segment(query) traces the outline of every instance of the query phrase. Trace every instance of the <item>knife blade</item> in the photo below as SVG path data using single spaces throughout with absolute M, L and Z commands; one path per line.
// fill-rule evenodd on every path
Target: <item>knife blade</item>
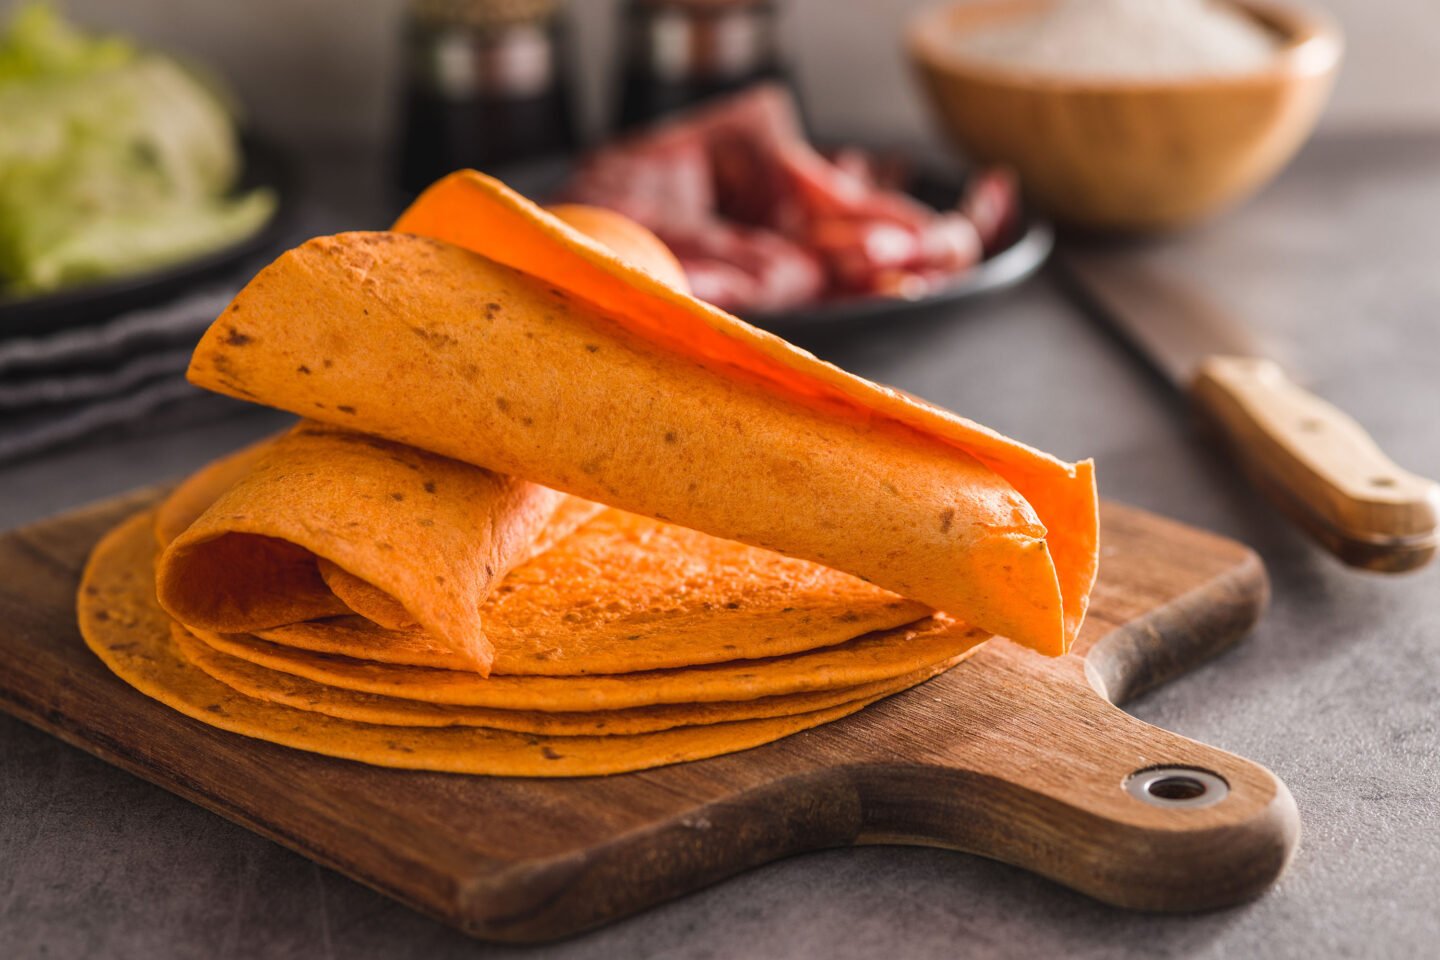
M 1440 485 L 1396 466 L 1355 419 L 1298 384 L 1271 358 L 1267 345 L 1199 288 L 1124 253 L 1070 248 L 1058 253 L 1057 262 L 1077 294 L 1179 388 L 1223 439 L 1253 483 L 1316 540 L 1348 565 L 1380 572 L 1403 572 L 1424 566 L 1436 553 L 1440 520 Z

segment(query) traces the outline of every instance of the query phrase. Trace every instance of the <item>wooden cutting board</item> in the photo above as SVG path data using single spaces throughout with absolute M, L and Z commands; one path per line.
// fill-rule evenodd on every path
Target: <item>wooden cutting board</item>
M 1149 910 L 1195 910 L 1230 905 L 1261 893 L 1283 870 L 1299 836 L 1296 808 L 1284 784 L 1259 765 L 1142 723 L 1112 705 L 1178 675 L 1234 641 L 1252 625 L 1267 600 L 1267 581 L 1259 558 L 1241 545 L 1130 508 L 1106 504 L 1102 518 L 1103 562 L 1090 616 L 1073 655 L 1052 661 L 998 640 L 943 676 L 830 725 L 740 754 L 633 774 L 572 780 L 500 779 L 388 770 L 303 753 L 210 728 L 153 702 L 116 679 L 82 644 L 73 615 L 75 587 L 90 547 L 105 530 L 159 494 L 149 489 L 0 535 L 0 708 L 437 918 L 480 937 L 518 941 L 549 939 L 585 930 L 789 854 L 849 844 L 900 843 L 940 846 L 1001 859 L 1116 905 Z M 1188 768 L 1168 775 L 1145 773 L 1157 767 Z

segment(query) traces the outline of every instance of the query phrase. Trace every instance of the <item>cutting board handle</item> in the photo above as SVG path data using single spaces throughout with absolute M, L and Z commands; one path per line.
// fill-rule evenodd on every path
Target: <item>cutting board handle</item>
M 952 731 L 922 764 L 875 765 L 852 771 L 860 795 L 863 826 L 857 842 L 931 845 L 967 851 L 1020 866 L 1116 906 L 1155 911 L 1192 911 L 1232 905 L 1259 895 L 1282 873 L 1300 835 L 1298 812 L 1286 786 L 1268 770 L 1245 759 L 1146 724 L 1106 701 L 1088 682 L 1082 660 L 1072 657 L 1066 671 L 1044 671 L 1037 655 L 1018 651 L 1005 659 L 1015 675 L 1004 702 L 996 702 L 993 727 Z

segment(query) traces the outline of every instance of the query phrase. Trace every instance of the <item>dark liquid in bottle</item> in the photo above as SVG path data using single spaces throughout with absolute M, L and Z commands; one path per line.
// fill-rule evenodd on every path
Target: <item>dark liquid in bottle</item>
M 576 147 L 572 109 L 558 48 L 561 40 L 558 24 L 552 19 L 547 22 L 527 22 L 482 26 L 461 22 L 414 20 L 407 35 L 407 79 L 403 99 L 398 178 L 403 189 L 412 194 L 452 171 L 466 167 L 493 168 L 520 161 L 567 152 Z
M 779 54 L 775 5 L 773 0 L 735 0 L 729 3 L 688 3 L 683 0 L 630 0 L 624 15 L 624 50 L 617 124 L 622 130 L 643 126 L 662 116 L 761 81 L 774 80 L 794 86 Z
M 454 102 L 423 91 L 409 90 L 404 105 L 404 136 L 400 160 L 400 178 L 403 189 L 414 194 L 444 175 L 463 167 L 491 168 L 526 159 L 570 151 L 576 146 L 568 99 L 557 90 L 531 98 L 480 97 Z

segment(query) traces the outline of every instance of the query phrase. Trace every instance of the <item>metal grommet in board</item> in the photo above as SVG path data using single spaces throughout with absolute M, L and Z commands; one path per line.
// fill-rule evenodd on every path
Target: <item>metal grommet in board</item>
M 1220 802 L 1228 795 L 1229 785 L 1222 777 L 1208 770 L 1179 766 L 1157 766 L 1135 771 L 1124 780 L 1124 789 L 1134 798 L 1150 805 L 1165 808 L 1183 808 L 1192 809 L 1208 807 Z

